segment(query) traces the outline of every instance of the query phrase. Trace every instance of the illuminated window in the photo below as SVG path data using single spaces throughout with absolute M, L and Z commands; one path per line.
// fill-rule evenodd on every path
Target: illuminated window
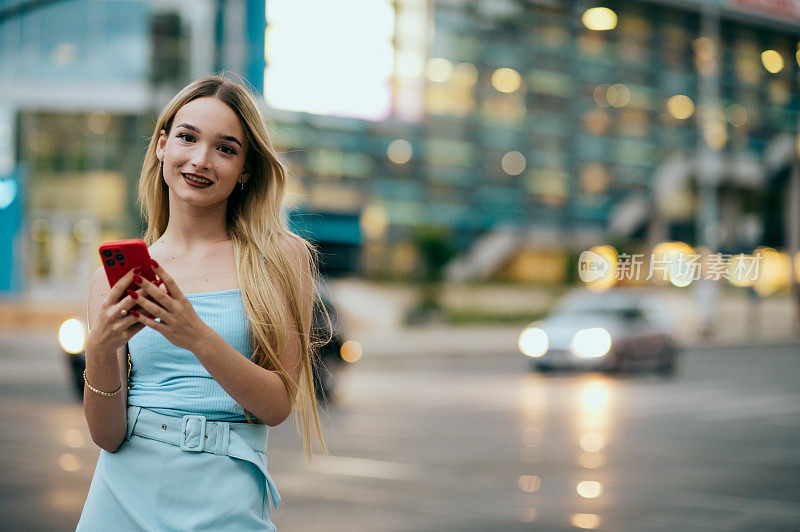
M 326 115 L 348 116 L 376 120 L 385 119 L 391 112 L 391 82 L 394 66 L 394 50 L 392 44 L 394 36 L 395 12 L 389 0 L 352 0 L 348 2 L 321 2 L 310 0 L 271 0 L 267 5 L 265 96 L 268 105 L 280 109 Z

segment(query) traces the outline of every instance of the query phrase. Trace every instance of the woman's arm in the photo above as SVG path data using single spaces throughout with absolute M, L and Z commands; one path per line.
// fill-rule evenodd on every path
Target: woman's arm
M 112 392 L 122 385 L 121 391 L 113 397 L 102 396 L 92 391 L 85 384 L 84 389 L 83 408 L 92 439 L 100 448 L 113 453 L 123 442 L 127 428 L 127 344 L 117 349 L 105 347 L 96 343 L 94 336 L 90 334 L 87 338 L 85 352 L 87 380 L 96 388 L 103 391 Z M 110 291 L 104 271 L 101 266 L 92 276 L 88 302 L 88 321 L 89 331 L 93 330 L 98 323 L 103 303 Z
M 140 290 L 153 297 L 160 306 L 146 300 L 141 301 L 141 307 L 163 320 L 161 324 L 143 315 L 136 315 L 140 322 L 160 332 L 173 344 L 191 351 L 210 374 L 233 399 L 269 426 L 279 425 L 290 415 L 293 400 L 278 373 L 262 368 L 238 352 L 217 333 L 200 319 L 173 279 L 159 265 L 153 264 L 155 273 L 164 281 L 168 294 L 164 293 L 153 284 L 144 279 Z M 311 282 L 308 252 L 301 244 L 292 242 L 284 244 L 290 260 L 303 280 L 300 306 L 304 321 L 310 330 L 311 315 L 313 308 L 313 286 Z M 290 319 L 290 328 L 284 352 L 279 353 L 281 363 L 295 384 L 299 383 L 302 366 L 302 350 L 296 324 Z M 288 302 L 284 300 L 284 311 L 290 316 Z

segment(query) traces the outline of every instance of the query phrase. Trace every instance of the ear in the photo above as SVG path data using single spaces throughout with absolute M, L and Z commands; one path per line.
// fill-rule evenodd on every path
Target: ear
M 239 181 L 244 181 L 244 183 L 250 182 L 249 181 L 252 175 L 246 170 L 244 170 L 240 176 Z
M 163 161 L 165 153 L 165 149 L 167 140 L 167 136 L 165 131 L 163 128 L 160 132 L 156 147 L 156 155 L 158 159 Z

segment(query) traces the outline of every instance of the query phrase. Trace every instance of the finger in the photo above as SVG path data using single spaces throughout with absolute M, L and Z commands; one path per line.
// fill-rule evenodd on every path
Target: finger
M 184 295 L 173 279 L 156 261 L 151 259 L 151 266 L 153 270 L 161 280 L 163 280 L 168 292 L 175 298 L 182 298 Z
M 131 314 L 136 318 L 138 322 L 155 330 L 163 333 L 165 326 L 164 324 L 157 322 L 141 313 L 132 310 Z
M 163 322 L 168 313 L 168 311 L 154 302 L 144 298 L 140 298 L 140 302 L 139 305 L 143 311 L 147 313 L 149 317 L 156 318 L 160 318 Z
M 120 319 L 116 323 L 112 324 L 112 329 L 116 331 L 125 331 L 131 326 L 137 323 L 139 321 L 129 312 L 128 314 Z
M 135 321 L 126 329 L 126 333 L 129 338 L 133 336 L 140 331 L 146 326 L 139 322 L 135 316 L 131 316 Z
M 107 297 L 107 300 L 113 304 L 119 301 L 124 295 L 126 290 L 133 280 L 134 272 L 132 268 L 123 277 L 122 276 L 112 288 Z
M 150 297 L 140 298 L 143 302 L 151 299 L 168 311 L 173 311 L 173 303 L 169 295 L 160 290 L 155 284 L 144 278 L 139 277 L 135 280 L 141 287 L 141 289 L 145 295 Z

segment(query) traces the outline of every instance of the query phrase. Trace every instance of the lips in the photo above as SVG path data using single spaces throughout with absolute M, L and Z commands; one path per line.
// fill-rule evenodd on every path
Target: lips
M 186 173 L 182 173 L 182 178 L 183 176 L 185 182 L 194 187 L 199 188 L 205 188 L 213 184 L 213 182 L 195 174 Z M 204 180 L 206 182 L 200 182 L 200 180 Z

